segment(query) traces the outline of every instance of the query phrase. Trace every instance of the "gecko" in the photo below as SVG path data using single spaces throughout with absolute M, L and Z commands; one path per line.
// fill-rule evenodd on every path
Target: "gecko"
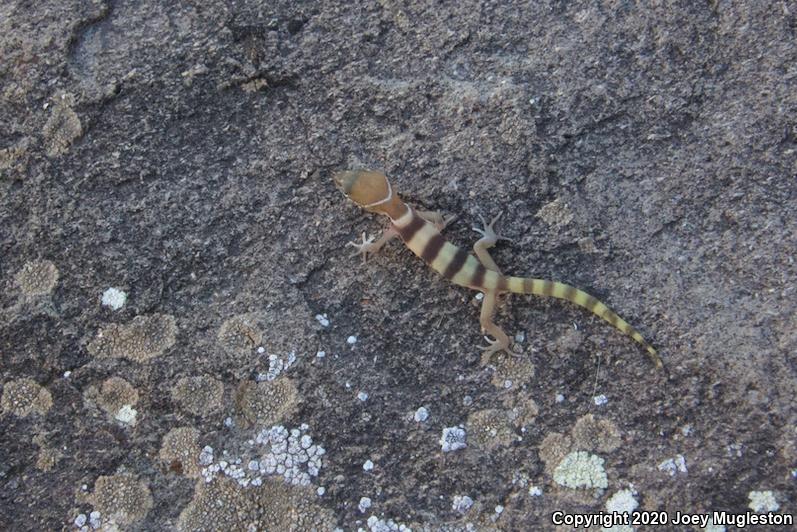
M 501 215 L 496 216 L 488 225 L 482 220 L 483 229 L 472 228 L 483 236 L 472 246 L 475 256 L 447 241 L 441 232 L 455 217 L 445 219 L 437 212 L 419 211 L 403 202 L 395 192 L 385 173 L 372 170 L 355 170 L 335 173 L 333 179 L 337 187 L 352 201 L 367 211 L 387 216 L 391 222 L 378 240 L 363 234 L 360 242 L 348 242 L 357 249 L 353 256 L 361 255 L 365 263 L 369 254 L 376 253 L 388 242 L 397 237 L 416 255 L 422 259 L 436 272 L 457 285 L 480 291 L 483 295 L 480 317 L 481 330 L 488 344 L 483 349 L 481 361 L 482 365 L 488 364 L 493 354 L 502 351 L 512 354 L 509 337 L 493 320 L 499 298 L 502 294 L 511 293 L 553 297 L 571 302 L 590 311 L 633 339 L 642 346 L 657 369 L 663 369 L 663 364 L 655 348 L 647 342 L 639 332 L 606 305 L 590 294 L 564 283 L 536 278 L 503 275 L 488 251 L 500 240 L 493 227 Z

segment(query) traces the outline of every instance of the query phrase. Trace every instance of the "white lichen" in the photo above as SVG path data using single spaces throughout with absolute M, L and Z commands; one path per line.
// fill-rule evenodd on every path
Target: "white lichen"
M 102 295 L 101 302 L 103 306 L 109 307 L 113 310 L 119 310 L 126 304 L 127 294 L 123 291 L 113 287 L 112 287 L 105 290 Z
M 370 516 L 367 521 L 368 530 L 371 532 L 412 532 L 412 529 L 391 519 L 385 520 L 386 519 L 381 519 L 375 516 Z
M 749 508 L 756 512 L 762 513 L 765 512 L 775 512 L 779 509 L 779 505 L 772 491 L 750 491 L 748 495 L 749 499 Z
M 608 513 L 624 513 L 629 514 L 635 510 L 639 505 L 635 497 L 637 493 L 631 489 L 624 489 L 613 494 L 606 502 L 606 509 Z M 617 525 L 610 527 L 601 527 L 602 532 L 632 532 L 633 528 L 628 525 Z
M 318 314 L 314 317 L 322 327 L 329 327 L 330 323 L 329 318 L 328 320 L 327 314 Z
M 284 359 L 277 355 L 273 354 L 269 355 L 269 369 L 267 373 L 259 373 L 256 378 L 256 382 L 271 381 L 276 379 L 280 374 L 288 369 L 293 365 L 297 358 L 295 352 L 288 353 Z
M 554 471 L 553 475 L 554 481 L 563 486 L 574 489 L 581 488 L 596 488 L 605 489 L 608 485 L 608 481 L 606 473 L 603 466 L 604 460 L 598 456 L 584 451 L 574 451 L 567 455 L 559 464 Z
M 452 509 L 460 513 L 466 513 L 472 506 L 474 502 L 469 496 L 465 495 L 454 495 L 452 502 Z
M 133 426 L 136 424 L 138 411 L 131 406 L 133 405 L 125 404 L 118 411 L 115 415 L 115 419 L 123 423 Z
M 674 458 L 668 459 L 662 462 L 657 466 L 659 470 L 666 472 L 671 476 L 674 476 L 678 473 L 686 474 L 688 472 L 684 455 L 679 454 Z
M 429 415 L 428 411 L 425 407 L 421 407 L 416 410 L 416 411 L 413 416 L 415 421 L 420 423 L 425 421 L 428 419 Z
M 603 394 L 600 394 L 600 395 L 593 397 L 593 401 L 596 406 L 600 406 L 604 405 L 608 402 L 608 398 Z
M 262 484 L 264 476 L 281 476 L 285 482 L 295 485 L 310 486 L 312 478 L 317 477 L 322 466 L 322 458 L 326 449 L 314 443 L 311 437 L 306 432 L 310 427 L 303 423 L 299 428 L 289 430 L 279 425 L 260 431 L 249 444 L 265 447 L 265 453 L 256 448 L 256 455 L 232 459 L 228 458 L 214 462 L 214 448 L 206 446 L 199 455 L 199 462 L 203 467 L 201 474 L 207 484 L 219 474 L 235 479 L 241 486 L 257 486 Z
M 726 527 L 723 525 L 715 525 L 713 522 L 713 516 L 708 516 L 708 522 L 707 526 L 703 530 L 703 532 L 726 532 Z
M 639 504 L 635 497 L 637 493 L 631 489 L 623 489 L 613 494 L 606 502 L 606 510 L 609 512 L 633 512 L 639 505 Z
M 443 452 L 450 452 L 466 448 L 467 447 L 466 440 L 466 433 L 464 429 L 460 427 L 447 427 L 443 429 L 440 441 Z
M 99 529 L 101 525 L 101 512 L 94 510 L 89 515 L 89 522 L 93 530 Z
M 358 508 L 361 513 L 366 513 L 367 509 L 371 507 L 372 503 L 371 499 L 368 497 L 361 497 L 361 498 L 358 504 Z

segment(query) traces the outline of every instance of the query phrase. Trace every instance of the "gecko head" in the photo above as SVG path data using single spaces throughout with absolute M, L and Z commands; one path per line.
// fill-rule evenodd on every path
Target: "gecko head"
M 350 199 L 366 210 L 387 215 L 387 209 L 393 204 L 395 197 L 391 186 L 385 174 L 378 171 L 366 170 L 341 171 L 332 176 L 337 187 Z

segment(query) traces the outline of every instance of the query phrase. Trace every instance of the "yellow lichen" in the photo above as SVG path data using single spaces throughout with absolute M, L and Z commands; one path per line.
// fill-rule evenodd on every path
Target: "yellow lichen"
M 5 383 L 0 401 L 0 410 L 5 413 L 11 413 L 19 417 L 26 417 L 32 414 L 44 415 L 48 412 L 52 405 L 52 398 L 50 392 L 30 378 L 22 378 Z
M 220 477 L 209 483 L 202 481 L 197 483 L 193 499 L 181 513 L 177 525 L 179 531 L 226 531 L 230 530 L 329 531 L 335 529 L 335 520 L 333 514 L 315 503 L 311 494 L 304 489 L 288 485 L 276 479 L 265 479 L 261 486 L 243 488 L 231 479 Z
M 468 417 L 467 424 L 468 441 L 485 450 L 491 451 L 497 448 L 509 446 L 516 438 L 506 413 L 504 411 L 496 409 L 487 409 L 474 412 Z
M 107 527 L 113 524 L 125 527 L 143 519 L 153 506 L 153 500 L 148 486 L 128 473 L 122 473 L 111 476 L 101 476 L 96 480 L 93 493 L 86 499 L 95 509 L 101 513 L 103 524 Z
M 27 296 L 38 296 L 50 294 L 53 290 L 59 277 L 59 273 L 54 263 L 48 260 L 34 261 L 26 263 L 17 274 L 15 279 L 22 292 Z
M 161 355 L 175 343 L 177 330 L 174 317 L 170 315 L 156 314 L 150 316 L 137 316 L 128 325 L 112 324 L 100 331 L 88 347 L 89 353 L 98 358 L 126 358 L 140 363 Z
M 201 417 L 206 417 L 220 410 L 222 406 L 224 388 L 222 382 L 210 376 L 202 376 L 184 377 L 178 380 L 171 391 L 172 398 L 182 409 L 191 414 Z
M 294 413 L 298 405 L 298 392 L 293 381 L 286 376 L 272 381 L 255 382 L 245 381 L 240 384 L 236 392 L 235 402 L 238 415 L 244 425 L 262 427 L 274 425 Z
M 54 98 L 54 105 L 52 106 L 50 115 L 42 131 L 46 144 L 46 152 L 49 157 L 53 157 L 65 153 L 74 141 L 81 136 L 83 132 L 81 123 L 79 118 L 73 109 L 75 104 L 74 97 L 69 94 L 61 94 Z
M 159 455 L 161 460 L 167 463 L 171 470 L 189 477 L 198 477 L 201 469 L 198 463 L 198 458 L 201 451 L 199 444 L 199 431 L 191 427 L 181 427 L 170 430 L 163 438 Z

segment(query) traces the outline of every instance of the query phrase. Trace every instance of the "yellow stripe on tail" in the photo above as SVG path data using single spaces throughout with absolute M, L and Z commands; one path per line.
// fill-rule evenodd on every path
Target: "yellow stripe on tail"
M 507 290 L 512 293 L 529 294 L 553 297 L 566 300 L 585 308 L 606 321 L 622 332 L 629 336 L 645 348 L 656 367 L 661 369 L 663 364 L 655 349 L 647 342 L 641 334 L 607 306 L 596 298 L 583 291 L 563 283 L 533 278 L 507 277 Z

